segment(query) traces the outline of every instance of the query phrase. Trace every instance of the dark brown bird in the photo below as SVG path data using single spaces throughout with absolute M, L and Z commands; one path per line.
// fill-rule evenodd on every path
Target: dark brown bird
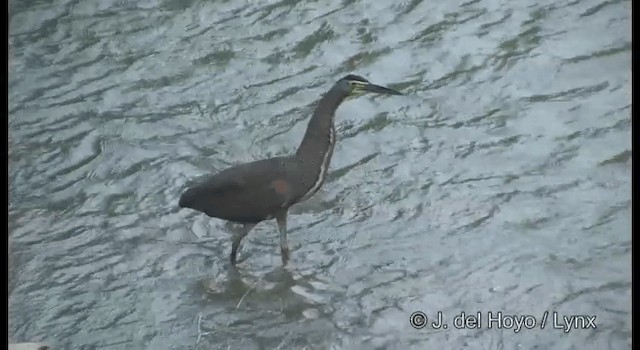
M 403 95 L 400 92 L 371 83 L 362 77 L 355 75 L 347 75 L 336 83 L 321 99 L 310 120 L 304 137 L 295 155 L 271 158 L 238 165 L 224 170 L 210 177 L 203 182 L 188 189 L 180 196 L 179 207 L 193 209 L 204 213 L 210 217 L 243 224 L 243 229 L 233 237 L 230 259 L 233 266 L 236 262 L 236 257 L 241 240 L 261 221 L 275 218 L 278 224 L 280 235 L 280 246 L 283 265 L 286 265 L 289 258 L 289 250 L 287 240 L 287 214 L 290 207 L 313 196 L 324 183 L 332 156 L 335 143 L 334 116 L 338 107 L 345 99 L 371 93 L 394 95 Z

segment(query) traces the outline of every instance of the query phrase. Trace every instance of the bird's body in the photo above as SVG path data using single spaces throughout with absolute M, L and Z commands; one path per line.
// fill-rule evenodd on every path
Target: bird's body
M 291 175 L 287 175 L 286 168 L 296 174 L 300 173 L 300 167 L 293 157 L 277 157 L 238 165 L 224 170 L 208 178 L 202 183 L 188 189 L 182 196 L 180 200 L 180 206 L 198 210 L 212 217 L 238 223 L 257 223 L 274 217 L 275 213 L 292 204 L 300 195 L 300 186 L 290 180 Z
M 189 208 L 202 212 L 211 217 L 244 224 L 245 230 L 234 238 L 230 259 L 235 264 L 237 250 L 242 239 L 258 222 L 274 218 L 277 220 L 280 232 L 280 242 L 283 264 L 288 261 L 288 248 L 286 238 L 286 225 L 288 209 L 293 205 L 310 197 L 318 191 L 324 182 L 333 153 L 335 143 L 334 116 L 336 110 L 346 97 L 366 91 L 390 94 L 401 94 L 393 90 L 371 84 L 363 78 L 354 75 L 350 75 L 337 82 L 321 99 L 310 121 L 304 137 L 296 153 L 290 156 L 276 157 L 237 165 L 226 169 L 210 177 L 201 183 L 186 190 L 179 199 L 179 207 Z

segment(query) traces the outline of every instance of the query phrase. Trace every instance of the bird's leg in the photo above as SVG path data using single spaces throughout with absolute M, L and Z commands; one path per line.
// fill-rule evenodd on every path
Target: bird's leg
M 278 224 L 280 235 L 280 244 L 282 261 L 283 265 L 287 264 L 289 257 L 289 250 L 287 240 L 287 210 L 283 210 L 276 215 L 276 219 Z
M 257 224 L 243 224 L 239 231 L 239 232 L 234 233 L 232 243 L 232 247 L 230 257 L 231 265 L 236 265 L 236 260 L 237 254 L 241 241 Z

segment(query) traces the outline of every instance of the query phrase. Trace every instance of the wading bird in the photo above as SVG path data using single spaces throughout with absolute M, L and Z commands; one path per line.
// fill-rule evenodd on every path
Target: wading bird
M 279 227 L 282 264 L 286 265 L 289 258 L 289 250 L 287 240 L 287 214 L 290 207 L 313 196 L 324 184 L 336 141 L 334 125 L 334 118 L 336 110 L 345 99 L 359 96 L 368 93 L 395 95 L 402 95 L 402 93 L 383 86 L 375 85 L 358 75 L 347 75 L 335 83 L 319 102 L 310 120 L 302 142 L 294 155 L 276 157 L 233 166 L 211 176 L 201 183 L 187 189 L 179 198 L 179 207 L 193 209 L 204 213 L 210 217 L 243 224 L 241 231 L 233 236 L 230 257 L 231 264 L 235 266 L 238 249 L 242 240 L 259 222 L 275 218 Z

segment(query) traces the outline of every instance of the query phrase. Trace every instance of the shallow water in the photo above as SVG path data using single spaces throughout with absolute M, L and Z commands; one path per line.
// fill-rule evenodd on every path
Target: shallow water
M 10 243 L 9 332 L 11 341 L 46 341 L 56 348 L 93 349 L 237 349 L 404 349 L 408 348 L 495 349 L 623 349 L 631 345 L 631 190 L 630 1 L 407 1 L 403 2 L 258 0 L 200 1 L 54 1 L 10 2 L 9 110 Z M 286 270 L 281 268 L 276 224 L 272 221 L 259 224 L 244 242 L 241 255 L 247 258 L 235 273 L 228 266 L 231 226 L 194 212 L 175 208 L 181 191 L 195 179 L 237 163 L 295 152 L 317 99 L 341 76 L 353 72 L 406 93 L 403 97 L 363 97 L 346 103 L 336 112 L 338 139 L 327 184 L 312 199 L 293 208 L 289 220 L 291 260 Z M 488 312 L 536 317 L 536 329 L 488 328 Z M 553 328 L 553 315 L 595 315 L 597 328 L 564 330 Z M 419 310 L 432 319 L 442 312 L 449 329 L 411 328 L 408 317 Z M 483 316 L 479 329 L 456 329 L 452 318 L 462 312 Z M 540 330 L 545 311 L 550 317 Z

